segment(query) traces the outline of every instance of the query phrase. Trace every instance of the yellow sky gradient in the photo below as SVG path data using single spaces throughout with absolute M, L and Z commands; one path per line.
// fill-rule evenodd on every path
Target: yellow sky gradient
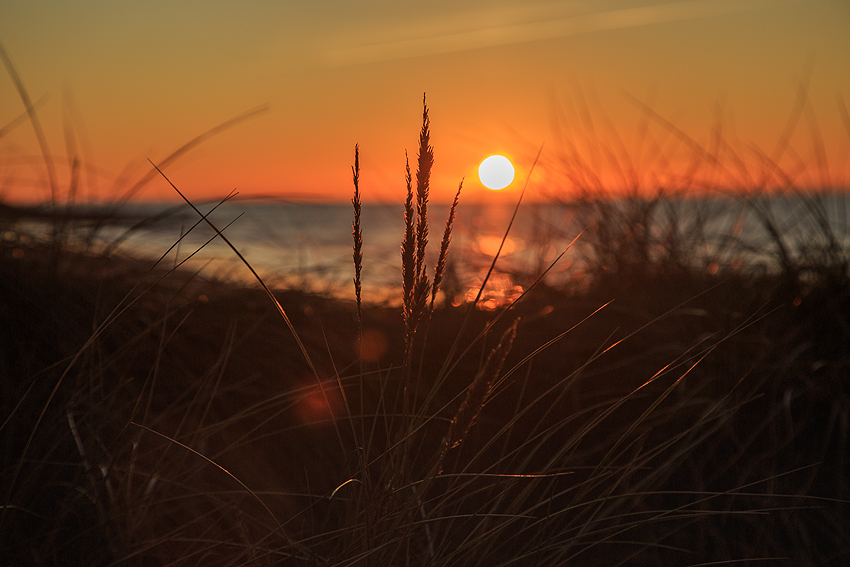
M 78 196 L 99 200 L 116 198 L 151 169 L 147 159 L 158 163 L 193 137 L 258 106 L 269 109 L 203 143 L 166 168 L 168 176 L 193 199 L 222 196 L 235 188 L 243 195 L 274 195 L 302 200 L 350 199 L 354 144 L 361 144 L 363 201 L 400 201 L 404 194 L 404 150 L 415 156 L 423 92 L 427 93 L 436 158 L 432 190 L 435 199 L 448 201 L 464 177 L 466 199 L 487 195 L 475 174 L 481 159 L 498 152 L 514 159 L 518 179 L 501 195 L 514 198 L 541 146 L 542 154 L 530 186 L 531 196 L 567 195 L 592 172 L 608 186 L 663 183 L 679 168 L 664 163 L 690 160 L 694 150 L 665 120 L 711 151 L 713 126 L 721 122 L 727 164 L 739 157 L 756 173 L 766 156 L 781 155 L 782 166 L 802 185 L 848 186 L 850 127 L 838 101 L 850 106 L 850 3 L 843 0 L 707 0 L 437 1 L 426 2 L 314 0 L 307 2 L 256 0 L 239 3 L 218 1 L 77 2 L 6 0 L 0 6 L 0 40 L 36 107 L 56 168 L 60 194 L 69 187 L 69 149 L 85 163 Z M 47 176 L 31 123 L 18 120 L 25 109 L 13 81 L 5 71 L 0 77 L 0 187 L 3 199 L 32 202 L 50 198 Z M 807 98 L 788 149 L 777 154 L 777 145 L 793 113 L 801 84 L 808 84 Z M 162 179 L 154 179 L 134 198 L 159 200 L 176 198 Z M 732 175 L 717 184 L 758 184 L 757 174 L 751 178 L 728 165 Z M 828 165 L 828 176 L 816 158 L 821 141 Z M 648 113 L 642 103 L 658 115 L 644 127 Z M 588 170 L 576 164 L 580 154 Z

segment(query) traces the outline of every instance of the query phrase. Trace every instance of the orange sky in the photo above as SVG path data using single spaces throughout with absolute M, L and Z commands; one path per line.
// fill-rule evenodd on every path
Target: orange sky
M 144 2 L 4 0 L 0 9 L 0 40 L 34 103 L 55 163 L 60 195 L 69 185 L 69 149 L 74 147 L 86 166 L 79 193 L 84 198 L 108 199 L 120 196 L 121 173 L 133 182 L 175 150 L 201 133 L 252 108 L 268 105 L 265 112 L 205 142 L 165 169 L 170 178 L 193 199 L 221 196 L 235 188 L 243 195 L 273 194 L 300 199 L 349 199 L 354 143 L 360 143 L 364 201 L 402 200 L 405 148 L 415 157 L 422 93 L 427 92 L 436 157 L 432 189 L 435 199 L 448 200 L 464 177 L 468 200 L 485 194 L 476 176 L 478 162 L 492 153 L 504 153 L 515 161 L 519 178 L 502 194 L 515 195 L 541 145 L 544 153 L 531 185 L 532 195 L 567 194 L 591 172 L 609 185 L 623 184 L 617 169 L 633 169 L 642 186 L 671 179 L 694 153 L 656 120 L 644 131 L 640 100 L 703 147 L 711 149 L 712 128 L 722 116 L 727 183 L 757 184 L 758 154 L 777 155 L 800 184 L 848 185 L 850 133 L 836 100 L 850 106 L 850 5 L 844 0 L 530 0 L 433 1 L 429 2 L 314 0 L 307 2 L 256 0 L 244 2 L 148 0 Z M 50 194 L 37 140 L 28 121 L 5 129 L 25 110 L 14 83 L 4 71 L 0 77 L 0 179 L 3 198 L 18 201 L 45 200 Z M 800 84 L 808 82 L 808 98 L 788 150 L 774 153 L 794 107 Z M 138 199 L 174 199 L 174 194 L 157 178 L 138 193 Z M 828 180 L 814 157 L 821 138 L 828 165 Z M 753 178 L 734 170 L 732 154 L 746 161 Z

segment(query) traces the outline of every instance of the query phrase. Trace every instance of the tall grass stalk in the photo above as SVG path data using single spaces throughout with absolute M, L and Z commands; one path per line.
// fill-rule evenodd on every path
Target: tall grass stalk
M 195 206 L 165 175 L 157 165 L 151 162 L 152 166 L 180 196 L 206 223 L 216 234 L 220 239 L 226 243 L 242 262 L 252 273 L 276 308 L 278 312 L 283 319 L 289 329 L 301 352 L 314 374 L 318 377 L 318 374 L 312 361 L 297 332 L 291 322 L 286 312 L 272 292 L 250 264 L 238 250 L 216 226 L 209 220 L 208 216 L 200 212 Z
M 447 267 L 447 263 L 448 251 L 451 240 L 452 227 L 454 223 L 458 204 L 463 185 L 463 181 L 461 181 L 450 208 L 441 243 L 439 254 L 436 265 L 434 278 L 431 293 L 431 297 L 429 307 L 429 312 L 433 311 L 435 299 L 437 294 L 440 290 Z
M 59 187 L 57 177 L 50 150 L 35 107 L 30 98 L 27 88 L 18 73 L 11 59 L 2 44 L 0 44 L 0 56 L 8 74 L 14 83 L 22 102 L 38 143 L 46 172 L 47 172 L 51 203 L 55 214 L 58 203 Z
M 353 259 L 355 272 L 354 281 L 354 285 L 357 308 L 358 324 L 358 341 L 362 343 L 362 308 L 361 295 L 362 289 L 361 276 L 362 264 L 363 260 L 362 249 L 361 216 L 361 206 L 359 184 L 360 169 L 359 158 L 359 146 L 355 144 L 355 153 L 354 164 L 352 167 L 352 173 L 354 188 L 354 193 L 352 200 L 354 215 L 353 226 Z M 362 348 L 362 344 L 358 345 Z

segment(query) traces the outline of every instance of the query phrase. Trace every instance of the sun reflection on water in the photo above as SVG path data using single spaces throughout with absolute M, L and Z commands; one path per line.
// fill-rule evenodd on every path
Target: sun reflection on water
M 522 286 L 516 284 L 508 274 L 494 273 L 489 279 L 482 293 L 477 306 L 481 309 L 491 311 L 503 306 L 507 305 L 519 298 L 522 294 L 524 290 Z M 468 287 L 465 296 L 466 302 L 473 302 L 478 295 L 481 285 L 480 279 L 476 284 Z
M 473 251 L 489 256 L 495 256 L 502 244 L 502 236 L 495 236 L 483 235 L 477 237 L 473 243 Z M 500 255 L 509 255 L 524 248 L 525 244 L 521 239 L 513 237 L 508 237 L 504 242 Z

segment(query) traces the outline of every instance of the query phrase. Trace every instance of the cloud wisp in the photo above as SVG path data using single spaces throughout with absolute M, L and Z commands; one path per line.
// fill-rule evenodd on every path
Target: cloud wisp
M 778 4 L 777 0 L 683 0 L 674 2 L 613 10 L 513 25 L 496 26 L 459 32 L 429 35 L 394 41 L 380 42 L 333 49 L 325 53 L 325 63 L 332 67 L 339 67 L 453 53 L 483 48 L 554 39 L 582 34 L 704 18 L 755 10 Z

